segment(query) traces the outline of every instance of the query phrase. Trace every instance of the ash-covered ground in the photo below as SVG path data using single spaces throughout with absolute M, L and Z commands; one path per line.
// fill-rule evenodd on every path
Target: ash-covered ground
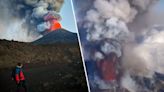
M 22 62 L 24 65 L 24 71 L 27 82 L 28 91 L 31 92 L 87 92 L 87 88 L 85 76 L 83 68 L 83 66 L 78 43 L 76 43 L 72 44 L 72 43 L 68 44 L 60 43 L 61 44 L 56 43 L 47 45 L 34 45 L 30 43 L 24 43 L 12 41 L 1 40 L 0 43 L 0 91 L 3 92 L 15 92 L 16 85 L 15 85 L 14 81 L 11 80 L 11 74 L 12 70 L 11 70 L 15 65 L 18 62 Z

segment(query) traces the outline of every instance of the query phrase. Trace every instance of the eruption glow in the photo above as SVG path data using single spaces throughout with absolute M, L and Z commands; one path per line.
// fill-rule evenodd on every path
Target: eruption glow
M 134 30 L 129 30 L 129 26 L 131 23 L 135 24 L 135 21 L 136 17 L 140 16 L 143 14 L 148 12 L 151 8 L 158 0 L 90 0 L 92 1 L 88 1 L 88 6 L 84 5 L 84 9 L 87 11 L 83 11 L 80 9 L 77 9 L 78 16 L 79 15 L 83 13 L 86 15 L 84 17 L 80 16 L 76 17 L 78 18 L 82 18 L 82 19 L 78 19 L 79 24 L 79 28 L 84 28 L 87 32 L 87 42 L 84 44 L 89 43 L 96 43 L 96 45 L 99 40 L 99 45 L 101 48 L 101 52 L 98 51 L 94 53 L 90 52 L 95 61 L 99 61 L 99 60 L 104 58 L 104 54 L 108 55 L 111 51 L 112 52 L 116 53 L 118 58 L 121 57 L 122 66 L 121 67 L 125 70 L 121 72 L 124 72 L 121 82 L 122 86 L 123 87 L 127 89 L 131 92 L 140 92 L 146 89 L 143 87 L 139 87 L 139 86 L 134 79 L 133 76 L 137 76 L 149 78 L 153 78 L 154 74 L 154 72 L 157 72 L 164 73 L 163 62 L 163 41 L 164 37 L 163 35 L 164 29 L 161 27 L 144 28 L 144 29 L 145 30 L 141 31 L 134 32 Z M 86 0 L 82 1 L 81 2 L 77 0 L 74 4 L 80 4 L 75 7 L 77 8 L 80 6 L 81 9 L 84 2 L 85 3 Z M 136 34 L 134 34 L 138 32 L 141 36 L 142 34 L 143 39 L 141 38 L 140 37 L 140 42 L 137 42 L 136 38 Z M 104 85 L 99 82 L 100 84 L 98 85 Z M 82 20 L 83 18 L 86 20 Z M 102 81 L 101 79 L 98 81 Z M 86 48 L 88 47 L 83 47 Z
M 17 41 L 30 42 L 35 40 L 41 37 L 42 35 L 38 29 L 42 29 L 37 27 L 41 27 L 46 26 L 48 21 L 45 21 L 44 18 L 46 15 L 50 14 L 55 17 L 57 21 L 61 20 L 61 18 L 59 14 L 61 8 L 64 2 L 64 0 L 4 0 L 0 0 L 0 8 L 1 6 L 0 12 L 1 10 L 0 19 L 1 21 L 0 26 L 1 30 L 0 31 L 0 39 L 13 40 Z M 44 26 L 39 26 L 42 25 Z

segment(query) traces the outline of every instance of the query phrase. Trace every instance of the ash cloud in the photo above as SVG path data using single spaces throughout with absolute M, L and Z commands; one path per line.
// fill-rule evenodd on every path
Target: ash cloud
M 81 1 L 78 0 L 74 1 L 76 11 L 79 24 L 78 27 L 86 30 L 87 33 L 86 36 L 87 41 L 82 43 L 84 44 L 91 43 L 97 45 L 97 42 L 101 41 L 103 43 L 99 43 L 98 46 L 102 47 L 103 49 L 100 48 L 101 52 L 98 51 L 94 53 L 89 51 L 91 57 L 90 58 L 95 60 L 98 61 L 105 57 L 102 55 L 112 52 L 116 53 L 118 58 L 120 57 L 121 58 L 122 66 L 125 71 L 124 75 L 121 81 L 122 83 L 122 87 L 127 88 L 130 92 L 134 92 L 143 91 L 145 88 L 139 86 L 136 82 L 137 81 L 132 78 L 132 76 L 138 76 L 143 77 L 152 78 L 155 72 L 158 72 L 163 73 L 164 69 L 163 68 L 163 33 L 164 31 L 162 26 L 155 26 L 159 24 L 160 23 L 156 19 L 151 16 L 153 15 L 149 13 L 152 9 L 152 7 L 160 0 L 93 0 L 89 1 L 87 5 L 83 4 L 88 0 Z M 141 37 L 139 43 L 136 38 L 138 37 L 138 36 Z M 112 44 L 110 43 L 114 43 L 114 42 L 119 45 Z M 84 49 L 88 47 L 83 45 Z M 157 17 L 160 21 L 161 17 Z M 85 10 L 82 11 L 82 10 L 84 6 Z M 79 14 L 82 14 L 86 16 L 82 16 Z M 155 20 L 158 22 L 153 22 L 153 20 Z M 130 83 L 126 82 L 124 81 L 129 81 Z M 134 85 L 129 85 L 131 83 Z M 102 81 L 101 79 L 98 81 Z M 104 85 L 102 84 L 100 83 L 100 85 Z M 79 5 L 81 4 L 82 6 Z
M 31 42 L 41 37 L 43 36 L 37 28 L 39 25 L 44 23 L 44 17 L 46 14 L 50 14 L 56 17 L 57 18 L 59 22 L 61 20 L 61 16 L 59 14 L 61 8 L 64 2 L 64 0 L 0 0 L 0 8 L 1 6 L 0 12 L 1 10 L 0 18 L 1 22 L 0 27 L 0 39 L 12 40 L 24 42 Z

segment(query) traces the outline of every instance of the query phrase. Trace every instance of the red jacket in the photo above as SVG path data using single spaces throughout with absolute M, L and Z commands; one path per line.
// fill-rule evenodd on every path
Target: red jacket
M 25 80 L 25 78 L 24 74 L 22 70 L 22 68 L 16 67 L 15 78 L 16 82 L 18 83 L 23 80 Z

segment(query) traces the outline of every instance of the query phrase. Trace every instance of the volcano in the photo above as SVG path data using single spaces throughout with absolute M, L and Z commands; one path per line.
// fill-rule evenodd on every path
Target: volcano
M 36 45 L 41 44 L 47 44 L 62 43 L 78 43 L 78 38 L 76 33 L 73 33 L 67 30 L 63 29 L 58 29 L 58 30 L 50 32 L 49 33 L 45 35 L 41 38 L 31 43 Z

